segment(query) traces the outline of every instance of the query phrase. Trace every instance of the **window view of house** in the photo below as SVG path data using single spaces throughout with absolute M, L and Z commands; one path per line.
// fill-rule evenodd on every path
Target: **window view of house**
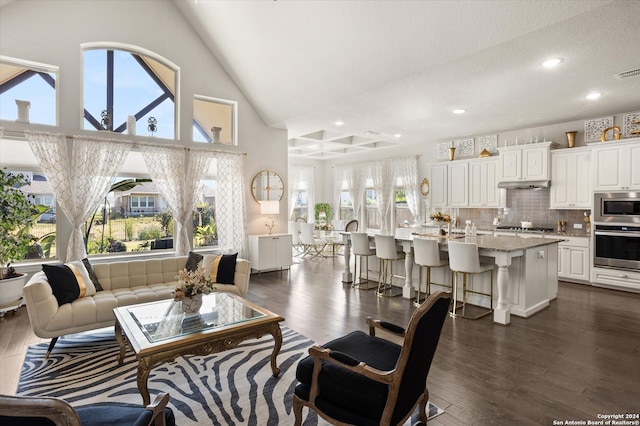
M 56 215 L 55 200 L 51 188 L 44 175 L 40 173 L 12 171 L 13 174 L 21 173 L 29 179 L 30 183 L 20 188 L 23 192 L 32 196 L 31 201 L 36 206 L 45 206 L 41 209 L 47 208 L 45 212 L 39 215 L 35 223 L 28 231 L 31 236 L 32 244 L 24 259 L 56 258 L 56 247 L 55 240 L 57 216 Z

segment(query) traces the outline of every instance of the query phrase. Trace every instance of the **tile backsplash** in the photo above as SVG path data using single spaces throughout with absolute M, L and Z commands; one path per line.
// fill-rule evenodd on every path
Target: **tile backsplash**
M 550 209 L 550 188 L 543 188 L 539 189 L 506 189 L 506 208 L 482 209 L 458 209 L 462 225 L 467 220 L 471 220 L 479 227 L 491 227 L 494 217 L 500 217 L 503 225 L 509 225 L 520 226 L 520 221 L 531 221 L 534 227 L 550 227 L 556 229 L 557 221 L 566 221 L 568 230 L 581 231 L 574 228 L 574 224 L 582 224 L 582 230 L 586 229 L 584 221 L 584 212 L 591 213 L 588 209 L 580 210 L 562 210 Z

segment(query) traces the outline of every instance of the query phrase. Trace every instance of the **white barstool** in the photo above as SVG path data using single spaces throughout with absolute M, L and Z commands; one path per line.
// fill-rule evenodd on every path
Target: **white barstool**
M 375 247 L 372 247 L 370 243 L 369 237 L 366 233 L 350 232 L 352 251 L 355 257 L 355 270 L 358 271 L 358 281 L 353 283 L 352 287 L 364 290 L 370 290 L 378 287 L 374 285 L 370 287 L 368 260 L 370 256 L 376 255 Z M 363 282 L 363 258 L 365 262 L 366 277 Z M 358 268 L 358 259 L 360 259 L 360 268 Z M 362 285 L 366 283 L 366 287 Z
M 448 244 L 450 269 L 455 276 L 453 291 L 453 305 L 451 313 L 451 317 L 460 317 L 470 319 L 477 319 L 490 314 L 493 310 L 493 279 L 494 263 L 481 263 L 480 260 L 477 244 L 460 242 L 449 241 Z M 465 316 L 466 300 L 467 293 L 482 295 L 490 297 L 490 307 L 487 311 L 475 316 Z M 467 287 L 467 275 L 473 275 L 482 273 L 485 272 L 490 272 L 490 289 L 489 293 L 480 292 L 476 290 L 469 290 Z M 457 304 L 458 274 L 463 274 L 463 294 L 462 315 L 457 315 L 456 310 L 460 308 Z
M 405 258 L 404 252 L 398 250 L 396 243 L 395 236 L 391 235 L 375 235 L 375 239 L 376 255 L 379 260 L 379 280 L 376 295 L 380 297 L 393 297 L 398 296 L 402 293 L 401 289 L 394 290 L 392 285 L 393 277 L 393 263 L 398 260 Z
M 414 302 L 414 306 L 419 307 L 422 302 L 431 294 L 431 268 L 443 267 L 448 266 L 449 262 L 447 258 L 442 255 L 437 241 L 432 239 L 420 238 L 413 238 L 414 258 L 415 262 L 419 267 L 419 280 L 416 298 Z M 426 278 L 425 297 L 421 299 L 422 271 L 425 267 L 427 271 Z M 453 274 L 452 277 L 451 285 L 442 285 L 452 290 L 453 286 Z

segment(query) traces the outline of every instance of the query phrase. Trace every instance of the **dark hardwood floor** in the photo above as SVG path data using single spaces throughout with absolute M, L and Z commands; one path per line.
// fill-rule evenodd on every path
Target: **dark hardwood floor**
M 444 414 L 432 420 L 429 425 L 518 425 L 539 424 L 552 425 L 554 420 L 599 420 L 598 414 L 640 413 L 640 295 L 561 282 L 557 300 L 547 309 L 528 319 L 511 316 L 511 326 L 495 325 L 489 316 L 476 321 L 447 318 L 428 380 L 431 401 L 445 410 Z M 321 343 L 356 329 L 366 330 L 364 319 L 370 316 L 403 325 L 407 323 L 414 309 L 410 301 L 401 298 L 383 299 L 376 297 L 373 291 L 359 291 L 341 283 L 343 257 L 310 259 L 293 265 L 290 271 L 252 274 L 248 299 L 286 318 L 285 325 L 315 341 Z M 8 314 L 0 323 L 0 393 L 14 393 L 26 347 L 41 340 L 32 334 L 25 307 L 14 314 Z

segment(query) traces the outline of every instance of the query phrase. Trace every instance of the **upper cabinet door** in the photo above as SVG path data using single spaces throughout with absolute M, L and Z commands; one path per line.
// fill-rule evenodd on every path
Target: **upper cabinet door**
M 430 192 L 429 196 L 431 207 L 447 207 L 447 166 L 446 162 L 441 164 L 430 164 Z
M 500 154 L 502 161 L 502 180 L 507 181 L 520 180 L 522 176 L 521 162 L 522 152 L 521 150 L 511 150 Z
M 548 166 L 548 160 L 549 150 L 545 147 L 537 147 L 533 148 L 526 148 L 522 150 L 522 180 L 545 180 L 549 179 Z

